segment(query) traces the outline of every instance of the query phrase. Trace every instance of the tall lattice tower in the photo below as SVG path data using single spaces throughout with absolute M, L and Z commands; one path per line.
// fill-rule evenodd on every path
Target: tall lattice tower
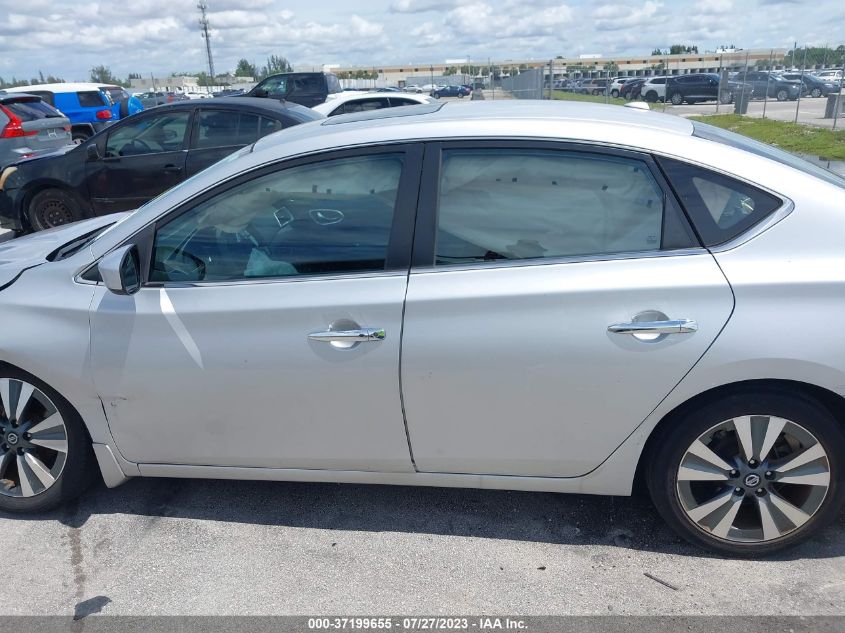
M 210 82 L 213 86 L 215 75 L 211 47 L 209 29 L 209 22 L 207 16 L 207 12 L 208 6 L 205 0 L 201 0 L 197 6 L 201 13 L 201 18 L 199 21 L 202 31 L 202 35 L 205 39 Z

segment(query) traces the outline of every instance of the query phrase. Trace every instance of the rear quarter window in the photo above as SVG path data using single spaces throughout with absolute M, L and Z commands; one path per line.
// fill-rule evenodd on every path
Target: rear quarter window
M 98 91 L 80 91 L 76 93 L 81 107 L 104 107 L 107 105 L 102 94 Z
M 19 117 L 23 122 L 56 117 L 60 118 L 62 116 L 56 109 L 42 101 L 36 101 L 26 101 L 14 102 L 5 104 L 5 107 Z
M 718 173 L 690 164 L 661 157 L 660 164 L 686 210 L 704 245 L 710 247 L 721 245 L 737 237 L 766 218 L 783 205 L 783 200 L 748 184 Z

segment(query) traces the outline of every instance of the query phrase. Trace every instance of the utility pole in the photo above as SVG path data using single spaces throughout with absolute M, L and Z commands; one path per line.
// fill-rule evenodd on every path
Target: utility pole
M 208 6 L 205 0 L 200 0 L 196 7 L 201 11 L 201 18 L 199 21 L 202 31 L 202 37 L 204 37 L 206 44 L 207 59 L 209 71 L 209 81 L 210 85 L 214 85 L 214 81 L 215 75 L 210 41 L 209 28 L 209 23 L 207 17 L 207 12 Z

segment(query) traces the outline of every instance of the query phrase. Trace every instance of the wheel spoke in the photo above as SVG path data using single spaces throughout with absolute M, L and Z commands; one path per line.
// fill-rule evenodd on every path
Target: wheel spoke
M 817 443 L 812 446 L 790 460 L 776 468 L 775 471 L 780 473 L 789 471 L 820 458 L 826 457 L 826 453 L 820 443 Z
M 728 471 L 732 470 L 733 466 L 724 460 L 699 440 L 696 440 L 689 449 L 687 452 L 696 456 L 721 470 Z
M 12 460 L 11 458 L 14 452 L 11 451 L 7 451 L 0 456 L 0 478 L 3 478 L 8 467 L 8 466 Z
M 781 535 L 781 531 L 777 526 L 773 518 L 768 498 L 766 497 L 755 497 L 758 507 L 760 515 L 763 534 L 763 540 L 769 540 L 775 538 Z
M 760 460 L 765 460 L 781 433 L 786 423 L 786 420 L 776 417 L 770 417 L 767 427 L 765 436 L 761 445 L 759 455 L 755 456 Z
M 10 394 L 10 384 L 11 382 L 9 378 L 0 379 L 0 403 L 2 403 L 4 410 L 8 419 L 11 419 L 12 416 Z
M 743 500 L 743 496 L 734 495 L 731 505 L 728 511 L 712 530 L 713 534 L 722 538 L 726 538 L 734 522 Z
M 31 438 L 30 441 L 31 444 L 39 446 L 63 453 L 68 453 L 68 447 L 67 440 L 63 438 Z
M 36 424 L 27 430 L 28 433 L 34 436 L 49 430 L 57 428 L 63 428 L 64 424 L 61 416 L 57 411 L 40 422 Z
M 736 431 L 737 437 L 747 462 L 755 457 L 753 447 L 753 443 L 751 423 L 751 416 L 743 416 L 734 419 L 733 424 Z
M 30 453 L 24 453 L 24 459 L 40 482 L 41 482 L 45 489 L 50 487 L 55 481 L 55 479 L 45 464 L 34 455 Z
M 20 422 L 25 409 L 31 398 L 35 389 L 33 386 L 27 383 L 21 382 L 21 388 L 18 397 L 15 417 L 16 421 Z
M 34 492 L 32 475 L 29 469 L 26 465 L 23 456 L 19 455 L 17 457 L 17 466 L 19 483 L 22 496 L 27 497 L 34 496 Z
M 769 496 L 773 505 L 792 522 L 795 527 L 799 527 L 805 523 L 812 516 L 793 505 L 778 495 L 771 491 Z
M 678 477 L 678 481 L 725 481 L 729 479 L 729 475 L 721 470 L 698 464 L 694 465 L 682 465 L 679 470 Z
M 781 477 L 777 480 L 778 483 L 782 483 L 828 487 L 830 484 L 830 471 L 823 471 L 821 472 L 803 474 L 794 474 Z
M 734 493 L 732 487 L 727 490 L 710 501 L 688 510 L 688 514 L 694 521 L 699 522 L 710 515 L 718 509 L 731 502 Z

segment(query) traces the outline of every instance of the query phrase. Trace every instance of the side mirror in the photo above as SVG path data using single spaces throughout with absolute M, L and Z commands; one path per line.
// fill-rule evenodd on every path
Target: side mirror
M 98 265 L 99 272 L 105 286 L 112 292 L 119 295 L 131 295 L 137 292 L 141 286 L 140 264 L 137 246 L 127 245 L 109 253 L 101 259 Z
M 264 98 L 268 97 L 268 91 L 265 89 L 258 89 L 254 90 L 251 96 L 259 98 Z
M 86 148 L 86 153 L 88 160 L 94 161 L 100 159 L 100 155 L 99 150 L 96 143 L 90 143 Z

